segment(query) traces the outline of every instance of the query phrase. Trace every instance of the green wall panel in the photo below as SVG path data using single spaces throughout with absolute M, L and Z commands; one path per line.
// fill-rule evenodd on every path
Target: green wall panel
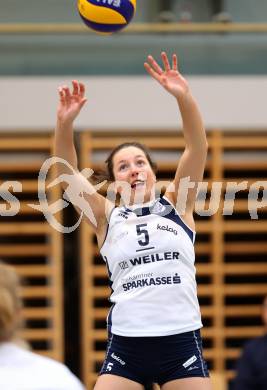
M 207 35 L 203 36 L 195 35 L 128 35 L 122 34 L 111 37 L 104 37 L 87 34 L 81 35 L 0 35 L 0 75 L 93 75 L 144 74 L 143 63 L 148 53 L 158 56 L 161 50 L 165 49 L 169 53 L 176 52 L 180 60 L 180 66 L 189 74 L 209 75 L 232 74 L 257 74 L 261 75 L 267 73 L 267 35 Z
M 104 74 L 111 75 L 144 74 L 143 63 L 148 52 L 157 56 L 162 49 L 177 52 L 180 58 L 180 62 L 188 74 L 210 75 L 233 74 L 257 74 L 261 75 L 267 73 L 267 34 L 173 34 L 139 34 L 133 35 L 125 33 L 107 37 L 99 36 L 95 34 L 87 34 L 85 28 L 85 33 L 79 34 L 0 34 L 0 75 L 99 75 Z M 76 9 L 76 0 L 0 0 L 0 23 L 20 23 L 24 22 L 35 23 L 82 23 Z M 239 12 L 240 17 L 244 22 L 250 13 L 252 18 L 257 19 L 260 15 L 267 20 L 267 0 L 225 0 L 225 8 L 236 18 Z M 156 21 L 160 6 L 160 0 L 137 0 L 137 12 L 134 22 Z M 198 15 L 201 21 L 208 19 L 210 10 L 208 6 L 211 0 L 191 0 L 193 15 Z M 172 0 L 172 9 L 178 19 L 179 13 L 186 2 L 182 0 Z
M 68 23 L 72 22 L 77 23 L 81 20 L 76 8 L 76 0 L 0 0 L 0 23 L 23 23 L 27 22 L 36 23 L 43 23 L 47 22 L 54 23 Z M 158 0 L 137 0 L 137 11 L 134 20 L 137 22 L 154 20 L 156 14 L 158 9 Z

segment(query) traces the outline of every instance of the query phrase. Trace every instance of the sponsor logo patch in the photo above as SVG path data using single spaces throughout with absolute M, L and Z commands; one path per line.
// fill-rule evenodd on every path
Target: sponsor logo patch
M 125 365 L 126 364 L 125 361 L 124 361 L 118 356 L 113 353 L 112 352 L 111 356 L 114 360 L 118 361 L 121 365 Z
M 183 367 L 186 368 L 190 366 L 192 364 L 197 360 L 197 358 L 194 354 L 192 357 L 188 359 L 184 364 L 183 362 Z
M 175 235 L 179 234 L 178 233 L 177 230 L 172 228 L 167 225 L 165 226 L 166 225 L 162 225 L 158 224 L 157 226 L 157 230 L 162 230 L 173 233 Z

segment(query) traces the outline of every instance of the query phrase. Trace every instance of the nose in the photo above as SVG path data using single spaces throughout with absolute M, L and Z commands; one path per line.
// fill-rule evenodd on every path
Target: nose
M 131 172 L 130 170 L 131 177 L 137 177 L 141 170 L 139 167 L 134 164 L 132 164 L 131 167 Z
M 137 169 L 132 169 L 131 172 L 131 177 L 135 178 L 136 176 L 137 178 L 139 173 Z

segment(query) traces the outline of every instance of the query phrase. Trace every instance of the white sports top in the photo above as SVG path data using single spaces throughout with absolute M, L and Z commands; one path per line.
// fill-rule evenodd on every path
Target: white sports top
M 0 389 L 3 390 L 85 390 L 85 388 L 75 375 L 63 364 L 50 358 L 38 355 L 30 351 L 24 349 L 11 342 L 0 342 Z
M 107 265 L 112 293 L 109 300 L 113 303 L 107 319 L 108 327 L 112 333 L 123 336 L 160 336 L 177 334 L 199 329 L 202 325 L 196 289 L 194 244 L 195 234 L 182 220 L 173 206 L 167 199 L 163 197 L 138 207 L 137 205 L 114 208 L 111 214 L 106 238 L 100 252 Z

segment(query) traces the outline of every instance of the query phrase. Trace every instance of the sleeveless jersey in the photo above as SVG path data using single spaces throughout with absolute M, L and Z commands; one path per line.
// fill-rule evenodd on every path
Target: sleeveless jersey
M 123 336 L 160 336 L 177 334 L 199 329 L 202 325 L 196 289 L 194 244 L 195 234 L 182 220 L 173 206 L 166 198 L 162 197 L 141 206 L 127 206 L 114 208 L 111 213 L 106 237 L 100 252 L 107 266 L 110 280 L 111 293 L 110 300 L 113 304 L 109 312 L 107 319 L 108 328 L 112 333 Z

